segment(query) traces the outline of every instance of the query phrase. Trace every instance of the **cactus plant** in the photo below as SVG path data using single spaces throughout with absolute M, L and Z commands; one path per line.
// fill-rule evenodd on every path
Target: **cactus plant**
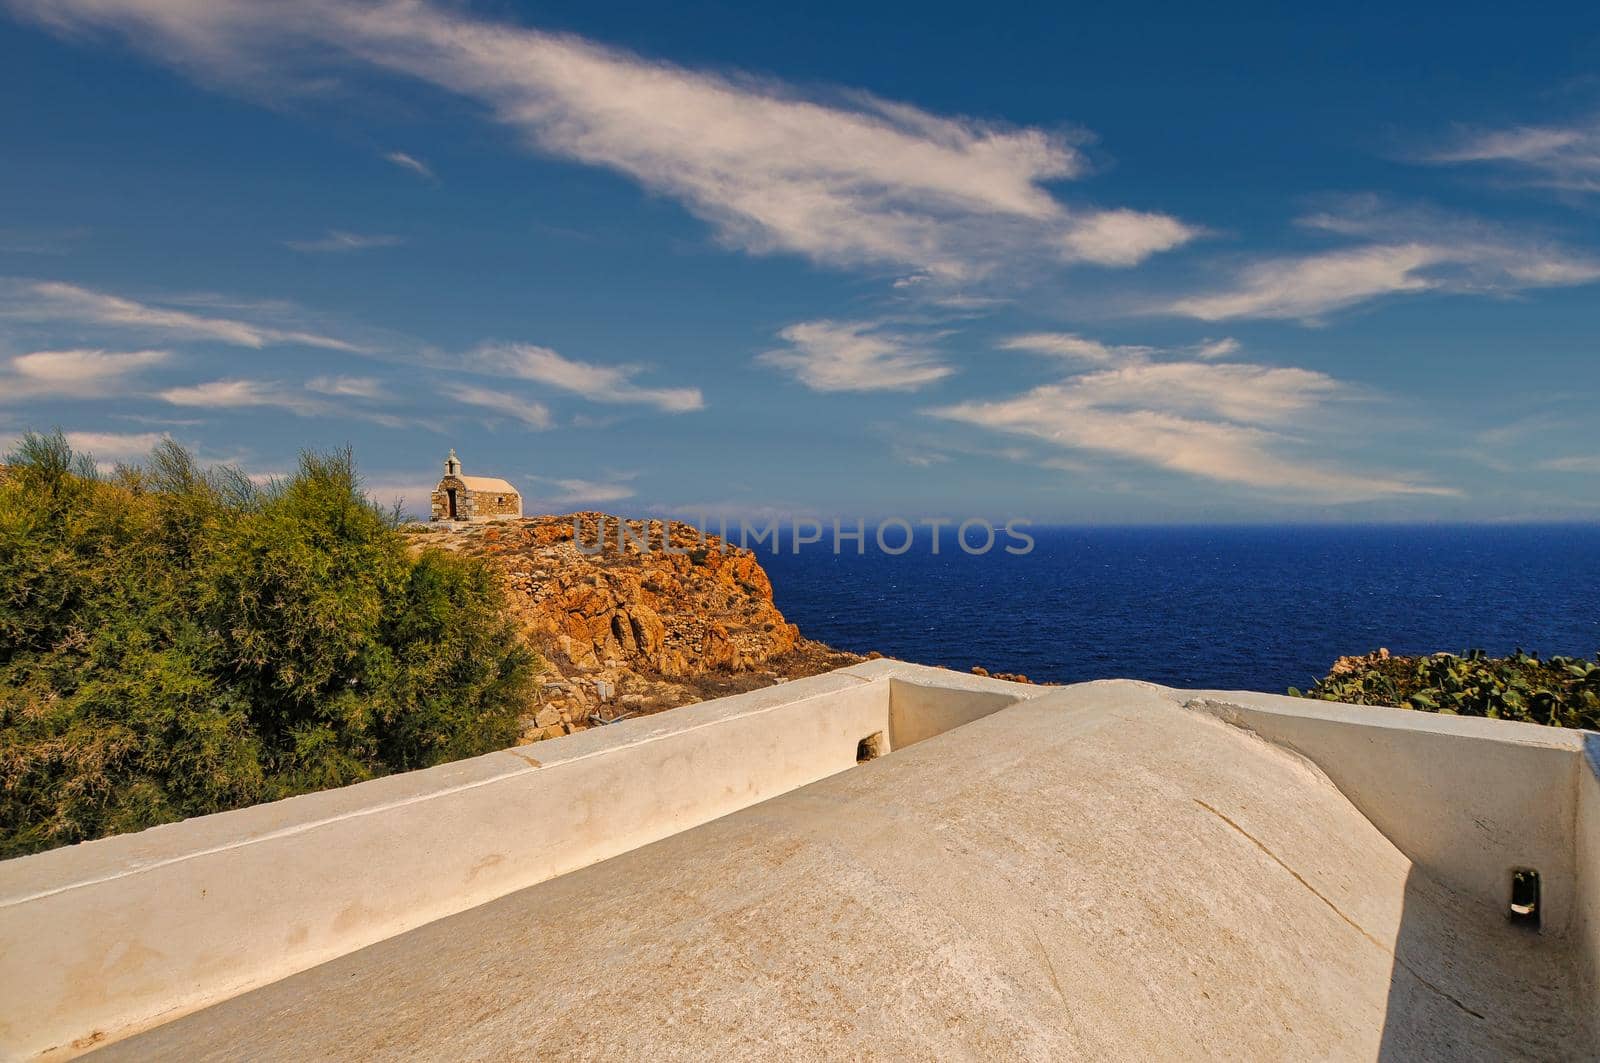
M 1564 656 L 1544 658 L 1518 648 L 1509 656 L 1495 659 L 1479 648 L 1458 655 L 1443 653 L 1417 657 L 1392 656 L 1384 649 L 1362 657 L 1344 657 L 1307 691 L 1290 688 L 1291 695 L 1355 704 L 1391 706 L 1433 712 L 1532 722 L 1551 726 L 1600 730 L 1600 653 L 1593 661 Z

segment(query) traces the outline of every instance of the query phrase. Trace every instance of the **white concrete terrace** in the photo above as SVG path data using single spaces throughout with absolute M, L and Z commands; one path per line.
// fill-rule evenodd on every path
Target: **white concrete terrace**
M 1184 692 L 1123 680 L 1051 689 L 884 661 L 877 662 L 423 771 L 0 863 L 0 1049 L 10 1058 L 60 1058 L 96 1048 L 109 1057 L 209 1059 L 862 1057 L 1497 1059 L 1600 1058 L 1600 735 L 1236 692 Z M 1539 872 L 1538 927 L 1508 919 L 1513 871 Z

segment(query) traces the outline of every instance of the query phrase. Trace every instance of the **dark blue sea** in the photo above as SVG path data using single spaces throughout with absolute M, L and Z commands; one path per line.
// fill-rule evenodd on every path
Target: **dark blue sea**
M 1541 526 L 1030 528 L 1037 545 L 1030 554 L 966 555 L 947 538 L 935 557 L 928 535 L 899 557 L 878 552 L 869 532 L 864 555 L 833 553 L 831 541 L 773 552 L 759 548 L 781 611 L 808 636 L 842 648 L 965 670 L 975 665 L 1057 683 L 1126 676 L 1177 686 L 1274 691 L 1310 684 L 1339 657 L 1384 647 L 1405 654 L 1482 648 L 1496 655 L 1522 648 L 1591 658 L 1600 649 L 1600 525 Z

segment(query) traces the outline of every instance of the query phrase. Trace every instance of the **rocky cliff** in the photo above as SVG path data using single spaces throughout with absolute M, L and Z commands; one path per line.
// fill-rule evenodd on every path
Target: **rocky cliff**
M 503 574 L 511 610 L 549 664 L 539 703 L 531 709 L 524 729 L 527 738 L 551 737 L 630 716 L 751 689 L 843 666 L 863 659 L 803 638 L 774 605 L 770 580 L 751 551 L 730 547 L 679 522 L 627 521 L 601 513 L 589 512 L 465 526 L 413 525 L 407 532 L 415 548 L 433 546 L 485 557 Z

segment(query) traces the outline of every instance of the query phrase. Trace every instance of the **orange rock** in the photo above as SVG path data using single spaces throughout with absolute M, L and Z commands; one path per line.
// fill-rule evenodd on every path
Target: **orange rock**
M 551 659 L 558 674 L 615 667 L 622 673 L 682 679 L 716 672 L 760 669 L 767 661 L 795 650 L 802 638 L 773 603 L 771 581 L 752 552 L 723 546 L 715 536 L 701 537 L 694 528 L 677 522 L 626 522 L 633 544 L 626 550 L 617 547 L 622 521 L 606 514 L 588 512 L 558 517 L 535 517 L 457 533 L 462 550 L 481 551 L 504 573 L 509 606 L 521 625 Z M 648 530 L 652 550 L 640 551 L 636 541 Z M 661 552 L 662 539 L 669 539 L 678 553 Z M 594 552 L 603 530 L 604 547 Z
M 629 613 L 629 620 L 638 652 L 645 657 L 653 660 L 658 657 L 666 636 L 666 627 L 659 615 L 651 608 L 643 604 L 636 604 Z

